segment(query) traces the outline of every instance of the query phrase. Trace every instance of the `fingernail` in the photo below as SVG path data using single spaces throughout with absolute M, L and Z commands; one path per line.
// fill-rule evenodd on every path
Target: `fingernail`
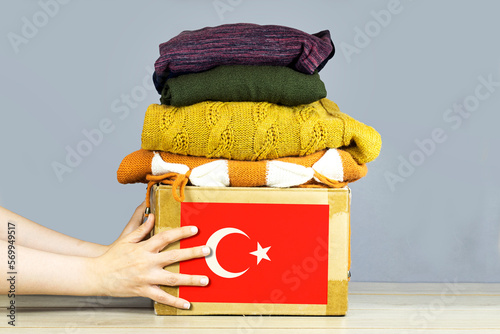
M 208 246 L 204 246 L 202 249 L 203 254 L 207 255 L 210 254 L 210 248 Z
M 198 228 L 196 226 L 192 226 L 191 229 L 192 234 L 196 234 L 198 232 Z
M 183 303 L 185 304 L 183 305 L 184 309 L 190 309 L 190 303 L 189 302 L 185 302 L 187 303 Z
M 207 285 L 209 281 L 207 277 L 202 277 L 200 280 L 200 284 L 205 286 L 206 285 Z

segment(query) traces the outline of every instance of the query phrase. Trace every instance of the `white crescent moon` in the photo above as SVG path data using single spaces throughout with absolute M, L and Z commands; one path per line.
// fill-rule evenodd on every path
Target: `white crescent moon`
M 234 278 L 239 276 L 245 273 L 249 268 L 241 272 L 236 273 L 225 270 L 218 262 L 216 254 L 218 245 L 221 240 L 226 236 L 230 234 L 240 234 L 244 235 L 249 238 L 244 232 L 238 229 L 234 228 L 223 228 L 213 233 L 207 241 L 206 245 L 212 250 L 211 254 L 205 258 L 207 264 L 210 269 L 216 274 L 221 277 L 226 278 Z

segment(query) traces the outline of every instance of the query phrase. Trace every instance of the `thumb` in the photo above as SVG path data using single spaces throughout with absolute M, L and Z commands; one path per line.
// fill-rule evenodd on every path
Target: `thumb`
M 137 243 L 143 240 L 151 231 L 154 226 L 154 216 L 153 214 L 149 214 L 148 219 L 140 226 L 124 238 L 127 242 Z
M 120 238 L 124 237 L 129 234 L 135 230 L 141 225 L 143 221 L 143 217 L 146 206 L 146 202 L 142 202 L 136 209 L 130 220 L 120 235 L 119 239 Z

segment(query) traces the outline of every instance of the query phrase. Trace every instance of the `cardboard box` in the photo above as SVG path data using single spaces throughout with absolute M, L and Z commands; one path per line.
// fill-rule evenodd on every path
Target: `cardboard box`
M 167 292 L 175 296 L 179 296 L 191 302 L 191 310 L 183 310 L 159 303 L 154 306 L 157 315 L 326 315 L 346 315 L 350 259 L 350 190 L 346 188 L 337 189 L 315 188 L 215 188 L 185 187 L 185 202 L 180 203 L 173 198 L 171 186 L 157 185 L 151 189 L 151 208 L 156 218 L 154 233 L 182 226 L 195 225 L 200 229 L 197 235 L 169 245 L 165 250 L 209 245 L 212 251 L 209 257 L 185 261 L 164 268 L 175 273 L 206 275 L 211 279 L 207 287 L 161 287 Z

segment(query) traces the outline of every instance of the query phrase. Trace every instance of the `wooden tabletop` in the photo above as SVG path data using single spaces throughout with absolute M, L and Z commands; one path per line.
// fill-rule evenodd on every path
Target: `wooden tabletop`
M 349 292 L 349 311 L 345 317 L 250 316 L 155 316 L 150 300 L 141 298 L 68 297 L 64 296 L 16 296 L 16 329 L 8 325 L 7 309 L 8 301 L 7 296 L 0 296 L 0 333 L 35 333 L 161 333 L 165 332 L 186 333 L 320 333 L 374 334 L 379 333 L 393 334 L 418 333 L 500 333 L 500 284 L 460 284 L 452 283 L 431 283 L 420 284 L 400 283 L 350 283 Z

